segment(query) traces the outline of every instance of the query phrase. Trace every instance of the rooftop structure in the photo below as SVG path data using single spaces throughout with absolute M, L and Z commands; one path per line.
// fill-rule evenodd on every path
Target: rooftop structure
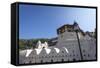
M 73 28 L 78 27 L 78 30 L 81 31 L 77 23 L 75 21 L 74 24 L 70 25 L 72 24 L 66 24 L 57 29 L 57 33 L 58 35 L 64 33 L 66 31 L 70 32 L 74 32 L 76 30 Z

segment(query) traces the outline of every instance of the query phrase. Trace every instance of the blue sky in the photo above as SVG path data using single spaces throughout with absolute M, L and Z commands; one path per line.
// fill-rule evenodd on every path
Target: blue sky
M 95 9 L 87 8 L 83 8 L 67 7 L 57 7 L 47 6 L 27 5 L 19 5 L 19 38 L 22 39 L 43 38 L 49 38 L 56 37 L 57 35 L 56 29 L 65 24 L 73 24 L 75 20 L 79 25 L 80 27 L 83 31 L 94 31 L 96 24 L 96 18 L 95 20 L 96 15 L 96 11 Z

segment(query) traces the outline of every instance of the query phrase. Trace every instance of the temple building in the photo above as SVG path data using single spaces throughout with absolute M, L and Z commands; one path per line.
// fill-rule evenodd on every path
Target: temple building
M 96 58 L 96 40 L 93 36 L 92 37 L 90 33 L 86 32 L 86 33 L 81 30 L 78 24 L 76 22 L 73 24 L 68 24 L 64 25 L 57 29 L 57 31 L 58 37 L 56 37 L 51 39 L 50 42 L 47 42 L 41 43 L 41 41 L 38 41 L 36 46 L 37 47 L 33 49 L 29 49 L 21 51 L 20 50 L 19 57 L 19 62 L 20 64 L 35 63 L 42 63 L 57 62 L 66 62 L 75 61 L 90 60 L 95 60 Z M 48 44 L 51 43 L 50 45 Z

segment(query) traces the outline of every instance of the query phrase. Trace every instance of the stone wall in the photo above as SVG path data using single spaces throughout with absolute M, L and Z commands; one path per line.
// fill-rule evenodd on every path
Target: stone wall
M 25 56 L 26 52 L 26 51 L 24 52 L 20 51 L 19 58 L 19 62 L 20 64 L 35 63 L 40 63 L 55 62 L 70 61 L 74 61 L 89 60 L 95 60 L 96 58 L 96 42 L 95 38 L 92 38 L 88 36 L 87 35 L 83 37 L 79 32 L 80 38 L 79 37 L 80 45 L 80 46 L 82 54 L 83 59 L 81 59 L 80 51 L 78 42 L 77 37 L 75 32 L 66 32 L 58 36 L 58 41 L 56 45 L 54 46 L 49 47 L 47 48 L 51 50 L 49 54 L 47 54 L 46 50 L 43 48 L 41 52 L 39 53 L 41 54 L 37 54 L 35 49 L 34 48 L 28 57 Z M 58 48 L 60 50 L 57 54 L 57 50 L 56 52 L 55 48 Z M 67 48 L 68 52 L 66 51 Z M 65 47 L 66 49 L 64 49 Z

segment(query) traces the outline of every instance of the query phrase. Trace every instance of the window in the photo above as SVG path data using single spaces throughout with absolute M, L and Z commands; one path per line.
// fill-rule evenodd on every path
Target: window
M 47 56 L 44 57 L 47 58 Z
M 88 56 L 89 57 L 90 57 L 89 53 Z
M 73 61 L 76 61 L 75 57 L 74 59 L 73 57 Z
M 75 56 L 75 55 L 76 54 L 72 55 Z
M 53 55 L 52 58 L 54 57 Z
M 31 63 L 31 61 L 28 62 Z
M 41 63 L 43 63 L 43 60 L 41 60 Z
M 44 58 L 43 55 L 42 58 Z
M 53 62 L 52 58 L 51 61 L 52 62 Z
M 64 51 L 61 52 L 64 53 Z
M 62 63 L 64 60 L 65 59 L 62 59 Z
M 45 48 L 44 46 L 43 48 Z

